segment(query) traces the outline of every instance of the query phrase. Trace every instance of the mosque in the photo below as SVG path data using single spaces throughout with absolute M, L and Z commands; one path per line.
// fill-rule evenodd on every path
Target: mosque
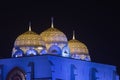
M 52 18 L 51 23 L 51 27 L 44 31 L 39 34 L 38 34 L 31 29 L 31 25 L 29 23 L 29 30 L 25 32 L 17 37 L 14 43 L 13 49 L 11 54 L 11 58 L 4 59 L 0 59 L 0 80 L 119 80 L 119 75 L 118 75 L 116 70 L 116 66 L 112 65 L 98 63 L 92 62 L 89 53 L 89 51 L 86 45 L 80 41 L 75 38 L 75 33 L 73 30 L 73 38 L 70 40 L 68 40 L 66 36 L 63 32 L 58 29 L 54 27 L 53 20 Z

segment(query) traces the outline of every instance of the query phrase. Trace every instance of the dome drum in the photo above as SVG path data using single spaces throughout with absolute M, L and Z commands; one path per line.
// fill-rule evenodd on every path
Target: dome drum
M 29 52 L 32 51 L 32 53 L 34 49 L 34 54 L 37 55 L 35 54 L 40 55 L 42 54 L 41 51 L 46 50 L 44 47 L 20 47 L 19 50 L 15 48 L 13 48 L 13 50 L 12 54 L 13 52 L 12 56 L 15 57 L 13 56 L 16 52 L 17 51 L 22 51 L 24 56 L 28 56 L 27 54 L 28 50 Z M 44 51 L 44 53 L 45 53 L 45 52 Z M 19 57 L 19 56 L 18 55 L 18 57 Z
M 80 60 L 90 61 L 91 60 L 89 55 L 87 54 L 71 54 L 71 57 L 75 59 L 82 59 Z

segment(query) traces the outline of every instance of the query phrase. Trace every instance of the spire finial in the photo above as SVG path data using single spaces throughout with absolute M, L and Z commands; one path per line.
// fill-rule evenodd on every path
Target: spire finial
M 31 31 L 31 22 L 29 22 L 29 31 Z
M 53 17 L 51 17 L 51 28 L 54 28 L 53 19 Z
M 73 39 L 75 39 L 75 31 L 73 29 Z

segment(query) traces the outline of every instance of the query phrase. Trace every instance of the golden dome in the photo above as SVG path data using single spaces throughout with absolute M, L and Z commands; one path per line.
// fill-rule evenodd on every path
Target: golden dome
M 17 39 L 15 41 L 14 46 L 45 46 L 45 44 L 42 40 L 38 34 L 30 30 L 32 29 L 29 27 L 29 31 L 26 32 L 17 37 Z
M 46 43 L 57 42 L 61 42 L 66 43 L 67 42 L 67 38 L 64 33 L 59 30 L 55 28 L 48 28 L 48 29 L 41 33 L 40 35 L 42 38 Z
M 73 39 L 74 40 L 70 40 L 68 43 L 70 50 L 71 55 L 72 54 L 76 53 L 83 54 L 88 54 L 88 50 L 85 44 L 77 40 Z
M 68 42 L 67 38 L 65 34 L 59 30 L 55 28 L 54 29 L 53 22 L 53 18 L 51 18 L 52 24 L 51 22 L 51 27 L 41 33 L 40 35 L 42 38 L 46 43 L 57 42 L 64 43 Z
M 75 39 L 75 36 L 73 34 L 73 39 L 69 41 L 68 40 L 68 45 L 70 49 L 70 53 L 73 54 L 88 54 L 88 50 L 85 44 Z

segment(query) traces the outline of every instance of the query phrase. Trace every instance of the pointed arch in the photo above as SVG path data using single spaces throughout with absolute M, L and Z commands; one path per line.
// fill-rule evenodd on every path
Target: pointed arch
M 18 67 L 14 67 L 9 73 L 8 71 L 7 79 L 5 80 L 26 80 L 25 73 L 22 69 Z
M 15 47 L 16 51 L 12 54 L 12 57 L 23 57 L 24 55 L 24 51 L 18 47 Z
M 61 48 L 56 45 L 53 45 L 49 48 L 48 53 L 52 54 L 59 55 L 61 56 L 62 54 L 62 50 L 60 49 Z
M 37 50 L 36 50 L 32 48 L 30 48 L 30 49 L 26 51 L 26 56 L 33 56 L 38 55 L 38 54 Z

